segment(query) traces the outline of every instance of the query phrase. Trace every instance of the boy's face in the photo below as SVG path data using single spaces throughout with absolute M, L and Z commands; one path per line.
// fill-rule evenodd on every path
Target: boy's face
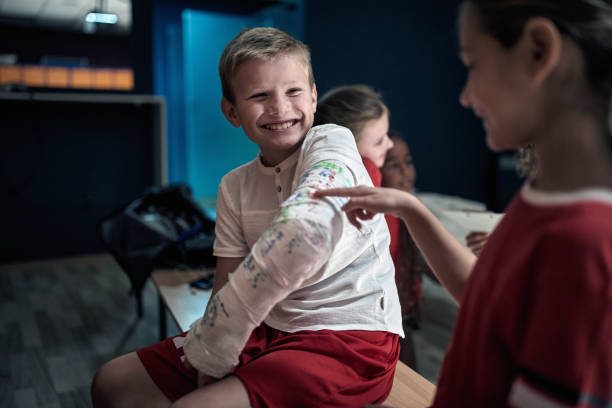
M 296 57 L 290 54 L 280 56 L 268 61 L 256 59 L 248 61 L 239 67 L 231 82 L 235 102 L 231 103 L 226 99 L 222 99 L 222 109 L 227 119 L 236 127 L 241 126 L 249 139 L 256 143 L 260 148 L 265 166 L 274 166 L 292 154 L 299 146 L 305 135 L 312 126 L 316 107 L 317 95 L 315 86 L 310 87 L 307 67 Z

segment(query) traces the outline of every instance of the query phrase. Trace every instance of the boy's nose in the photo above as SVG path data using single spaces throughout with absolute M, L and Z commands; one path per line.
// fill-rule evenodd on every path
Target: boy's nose
M 281 116 L 286 113 L 290 105 L 287 98 L 281 97 L 277 97 L 272 100 L 268 106 L 268 113 L 271 115 Z

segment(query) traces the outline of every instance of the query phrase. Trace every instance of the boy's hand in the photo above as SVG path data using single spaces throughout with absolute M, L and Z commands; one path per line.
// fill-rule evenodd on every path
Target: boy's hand
M 199 388 L 207 385 L 211 383 L 216 381 L 216 378 L 209 376 L 198 371 L 198 378 L 197 387 Z M 186 368 L 189 369 L 195 369 L 189 362 L 186 358 L 183 363 Z
M 200 388 L 212 383 L 216 381 L 216 378 L 206 375 L 198 371 L 198 388 Z
M 373 218 L 376 213 L 388 213 L 396 216 L 400 216 L 400 212 L 409 204 L 411 200 L 419 200 L 410 193 L 391 188 L 360 186 L 352 188 L 342 188 L 323 190 L 319 190 L 314 193 L 314 197 L 319 198 L 328 196 L 339 197 L 349 197 L 351 198 L 347 203 L 343 205 L 342 210 L 346 212 L 347 217 L 352 224 L 360 230 L 361 224 L 360 220 L 368 220 Z

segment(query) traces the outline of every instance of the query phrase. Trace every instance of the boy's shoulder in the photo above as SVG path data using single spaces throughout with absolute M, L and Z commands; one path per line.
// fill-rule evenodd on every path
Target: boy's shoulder
M 312 127 L 305 137 L 302 146 L 302 151 L 316 149 L 350 148 L 357 151 L 357 149 L 354 136 L 348 128 L 334 124 L 325 124 Z
M 371 185 L 371 181 L 364 166 L 358 151 L 354 137 L 348 128 L 332 124 L 326 124 L 313 127 L 307 134 L 304 139 L 298 161 L 297 173 L 301 173 L 321 162 L 334 162 L 346 168 L 356 177 L 355 182 L 359 184 Z
M 316 135 L 335 134 L 342 135 L 342 137 L 346 137 L 351 136 L 354 140 L 354 138 L 350 130 L 346 127 L 335 124 L 325 124 L 314 126 L 306 133 L 305 139 L 312 137 Z

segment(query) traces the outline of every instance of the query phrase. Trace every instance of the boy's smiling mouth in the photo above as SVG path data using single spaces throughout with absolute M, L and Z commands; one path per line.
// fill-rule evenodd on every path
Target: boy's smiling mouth
M 263 128 L 270 130 L 282 130 L 286 129 L 295 125 L 298 121 L 297 119 L 293 119 L 289 120 L 280 122 L 270 123 L 262 125 Z

